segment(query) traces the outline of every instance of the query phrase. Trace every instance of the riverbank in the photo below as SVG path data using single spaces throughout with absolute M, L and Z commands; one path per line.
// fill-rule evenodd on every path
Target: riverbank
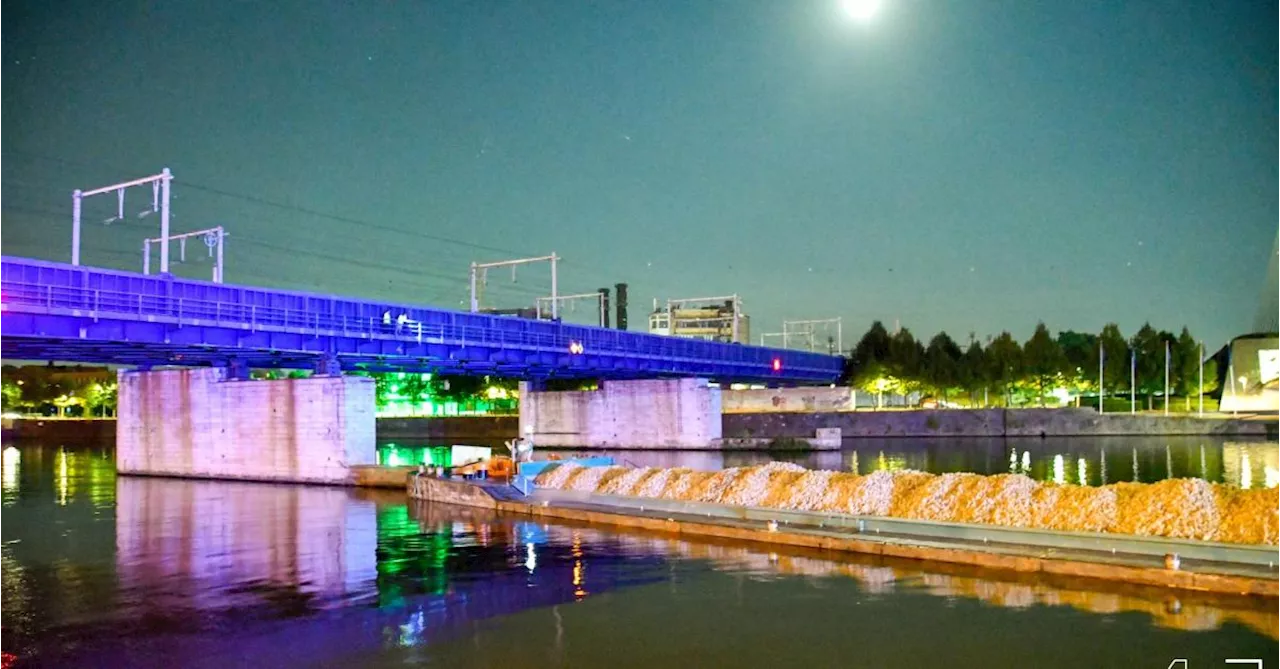
M 569 495 L 540 489 L 529 497 L 521 497 L 506 486 L 477 484 L 429 477 L 410 477 L 408 489 L 410 497 L 440 503 L 472 506 L 541 518 L 567 520 L 698 537 L 706 537 L 962 565 L 1014 572 L 1048 574 L 1196 591 L 1276 598 L 1279 594 L 1274 564 L 1260 565 L 1257 560 L 1274 559 L 1274 547 L 1239 547 L 1242 555 L 1257 552 L 1250 560 L 1184 560 L 1178 569 L 1166 569 L 1162 550 L 1195 550 L 1196 542 L 1142 539 L 1126 543 L 1124 538 L 1108 537 L 1116 545 L 1134 550 L 1146 543 L 1145 553 L 1076 548 L 1065 542 L 1058 549 L 1044 543 L 1069 533 L 1035 532 L 1042 543 L 1035 545 L 936 532 L 928 539 L 868 528 L 864 519 L 850 516 L 851 526 L 806 523 L 798 513 L 756 508 L 750 513 L 723 505 L 700 505 L 696 513 L 661 506 L 629 506 L 603 495 Z M 921 531 L 945 530 L 946 524 L 916 522 Z M 994 528 L 973 526 L 980 531 Z
M 1220 415 L 1208 417 L 1150 414 L 1099 414 L 1093 409 L 1056 408 L 1052 409 L 1011 409 L 871 411 L 828 413 L 782 413 L 724 414 L 722 423 L 724 438 L 742 438 L 764 436 L 772 438 L 805 438 L 824 428 L 838 428 L 845 439 L 899 437 L 1036 437 L 1217 435 L 1228 436 L 1275 437 L 1277 430 L 1276 417 L 1256 418 L 1236 418 Z
M 65 443 L 106 444 L 114 443 L 116 436 L 116 418 L 5 418 L 3 422 L 1 437 L 5 440 L 28 440 L 54 444 Z

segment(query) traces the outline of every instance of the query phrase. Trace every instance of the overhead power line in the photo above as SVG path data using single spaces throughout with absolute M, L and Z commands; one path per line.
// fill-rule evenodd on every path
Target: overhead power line
M 470 242 L 416 230 L 411 230 L 344 215 L 326 212 L 194 182 L 188 181 L 179 176 L 175 181 L 175 199 L 179 198 L 182 191 L 188 189 L 280 210 L 342 223 L 361 228 L 387 232 L 512 257 L 530 255 L 527 250 L 523 251 Z M 6 148 L 0 155 L 20 156 L 88 169 L 119 171 L 122 166 L 95 162 L 91 163 L 80 160 L 73 160 L 25 150 Z M 567 266 L 588 272 L 612 281 L 618 279 L 613 272 L 593 267 L 576 260 L 561 260 Z M 60 188 L 53 184 L 49 184 L 51 188 Z M 240 241 L 244 240 L 243 236 L 237 235 Z M 349 261 L 345 258 L 341 258 L 344 263 Z

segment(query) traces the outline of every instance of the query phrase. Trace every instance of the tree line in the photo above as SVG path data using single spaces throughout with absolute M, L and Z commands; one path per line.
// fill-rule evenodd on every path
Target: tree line
M 1042 321 L 1028 340 L 1021 343 L 1006 330 L 982 343 L 971 332 L 964 348 L 945 332 L 940 332 L 924 343 L 904 327 L 892 334 L 877 320 L 860 340 L 847 359 L 844 381 L 859 390 L 874 393 L 933 395 L 944 401 L 967 399 L 969 405 L 1043 404 L 1061 387 L 1073 396 L 1098 395 L 1100 356 L 1105 396 L 1133 393 L 1149 399 L 1164 392 L 1166 343 L 1168 347 L 1170 394 L 1185 398 L 1187 402 L 1201 393 L 1200 375 L 1201 347 L 1185 326 L 1178 335 L 1145 324 L 1127 340 L 1116 324 L 1108 324 L 1097 334 L 1063 330 L 1054 337 Z M 1217 370 L 1212 361 L 1205 362 L 1203 393 L 1213 392 L 1217 386 Z M 1135 368 L 1131 385 L 1131 355 Z
M 115 373 L 103 368 L 5 365 L 0 373 L 4 410 L 63 416 L 114 416 L 117 399 L 117 382 Z

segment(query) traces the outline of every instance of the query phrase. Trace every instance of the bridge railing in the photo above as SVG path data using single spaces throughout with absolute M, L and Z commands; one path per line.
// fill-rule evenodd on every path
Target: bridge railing
M 278 331 L 411 342 L 522 347 L 538 353 L 566 355 L 581 346 L 582 355 L 620 355 L 652 361 L 660 365 L 668 361 L 685 366 L 711 364 L 759 373 L 770 369 L 775 358 L 782 358 L 784 378 L 834 379 L 842 365 L 839 358 L 819 354 L 695 340 L 569 324 L 386 303 L 263 288 L 237 286 L 68 265 L 6 256 L 3 260 L 3 299 L 7 309 L 83 312 L 92 317 L 204 325 L 261 331 Z

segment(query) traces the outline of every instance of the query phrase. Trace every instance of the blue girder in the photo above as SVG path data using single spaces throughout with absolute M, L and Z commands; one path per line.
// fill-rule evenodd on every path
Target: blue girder
M 256 368 L 314 368 L 327 359 L 348 370 L 430 372 L 453 374 L 490 374 L 531 379 L 560 378 L 620 379 L 702 377 L 715 380 L 780 384 L 821 384 L 836 381 L 844 362 L 839 356 L 702 341 L 551 322 L 184 279 L 86 267 L 4 256 L 0 276 L 0 353 L 6 359 L 59 361 L 151 366 L 193 366 L 241 364 Z

